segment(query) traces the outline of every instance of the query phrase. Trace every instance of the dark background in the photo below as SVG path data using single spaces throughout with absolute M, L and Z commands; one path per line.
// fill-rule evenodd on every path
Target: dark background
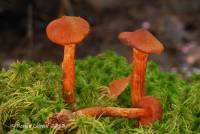
M 146 28 L 154 34 L 165 46 L 165 52 L 161 55 L 152 55 L 150 58 L 160 64 L 161 68 L 167 70 L 186 72 L 192 72 L 199 73 L 200 61 L 200 0 L 0 0 L 0 67 L 7 67 L 11 63 L 17 60 L 26 60 L 43 61 L 50 60 L 58 63 L 62 62 L 63 48 L 52 43 L 48 40 L 45 31 L 47 24 L 54 19 L 55 19 L 64 14 L 69 15 L 80 16 L 86 19 L 91 24 L 91 31 L 87 38 L 76 48 L 76 58 L 83 58 L 89 55 L 95 55 L 106 50 L 113 50 L 122 55 L 127 57 L 131 62 L 131 49 L 121 44 L 117 38 L 118 34 L 123 31 L 132 31 L 142 27 Z

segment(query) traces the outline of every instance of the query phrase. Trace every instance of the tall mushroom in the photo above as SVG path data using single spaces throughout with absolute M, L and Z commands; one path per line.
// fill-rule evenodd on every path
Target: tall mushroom
M 150 96 L 145 96 L 140 100 L 138 104 L 138 108 L 129 108 L 109 107 L 93 107 L 82 109 L 79 110 L 71 113 L 70 111 L 63 109 L 61 112 L 52 114 L 49 116 L 45 122 L 47 125 L 53 127 L 57 125 L 67 125 L 69 122 L 70 124 L 70 119 L 71 119 L 78 116 L 88 116 L 97 117 L 102 116 L 119 117 L 131 119 L 135 118 L 139 119 L 140 126 L 141 125 L 148 125 L 156 121 L 161 119 L 163 111 L 160 102 L 156 99 Z
M 82 18 L 73 16 L 64 16 L 60 18 L 55 20 L 54 20 L 48 24 L 46 30 L 48 38 L 53 42 L 62 46 L 64 46 L 64 50 L 63 67 L 63 71 L 64 75 L 63 76 L 63 91 L 62 89 L 63 96 L 65 101 L 69 103 L 73 103 L 75 101 L 74 92 L 74 82 L 75 76 L 74 71 L 75 71 L 74 67 L 75 61 L 74 63 L 75 52 L 75 48 L 76 44 L 81 42 L 89 32 L 89 27 L 90 27 L 87 21 Z
M 144 85 L 146 69 L 147 62 L 148 58 L 148 54 L 161 54 L 164 49 L 164 48 L 161 42 L 156 39 L 152 34 L 144 29 L 140 29 L 132 32 L 124 32 L 120 33 L 118 37 L 123 44 L 127 45 L 132 48 L 133 48 L 133 66 L 134 70 L 132 76 L 132 84 L 131 82 L 132 88 L 131 95 L 132 105 L 137 105 L 137 104 L 141 99 L 144 95 Z

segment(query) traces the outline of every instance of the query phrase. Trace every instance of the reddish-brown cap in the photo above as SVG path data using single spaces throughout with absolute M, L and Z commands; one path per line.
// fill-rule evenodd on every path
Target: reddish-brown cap
M 164 48 L 161 42 L 156 39 L 151 33 L 144 29 L 140 29 L 132 32 L 124 32 L 120 33 L 118 37 L 122 43 L 123 43 L 133 48 L 135 48 L 143 52 L 147 53 L 158 54 L 163 53 L 161 52 L 165 49 Z
M 156 121 L 161 119 L 162 118 L 163 110 L 161 105 L 159 101 L 153 97 L 151 96 L 147 96 L 143 97 L 137 104 L 136 107 L 148 109 L 146 110 L 150 110 L 149 111 L 148 115 L 144 115 L 146 116 L 140 118 L 139 121 L 141 125 L 147 125 L 152 123 Z
M 75 44 L 81 42 L 89 32 L 90 27 L 87 21 L 80 17 L 70 16 L 64 16 L 60 18 L 52 21 L 52 22 L 49 23 L 46 29 L 47 35 L 50 40 L 55 43 L 63 46 L 66 45 L 71 44 Z

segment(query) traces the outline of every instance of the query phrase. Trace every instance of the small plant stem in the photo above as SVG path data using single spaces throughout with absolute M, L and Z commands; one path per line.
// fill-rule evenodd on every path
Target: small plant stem
M 75 58 L 75 44 L 71 44 L 69 45 L 65 45 L 64 50 L 63 67 L 63 93 L 62 91 L 64 99 L 67 103 L 74 103 L 75 99 L 74 94 L 74 89 L 75 69 L 74 64 L 75 66 L 74 56 Z
M 132 105 L 136 105 L 141 99 L 144 95 L 145 94 L 144 91 L 144 85 L 146 69 L 148 57 L 148 54 L 140 51 L 136 49 L 133 49 L 134 53 L 133 54 L 133 71 L 132 80 L 131 87 L 132 85 L 131 97 Z

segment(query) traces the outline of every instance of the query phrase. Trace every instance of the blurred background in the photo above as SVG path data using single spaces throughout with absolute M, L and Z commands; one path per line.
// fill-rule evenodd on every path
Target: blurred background
M 80 16 L 88 20 L 91 26 L 91 31 L 87 38 L 76 48 L 76 58 L 83 58 L 89 55 L 96 55 L 106 50 L 112 50 L 126 57 L 131 63 L 131 58 L 132 52 L 130 48 L 121 44 L 117 38 L 118 34 L 123 31 L 132 31 L 142 27 L 147 29 L 153 33 L 165 46 L 165 52 L 161 55 L 151 55 L 150 58 L 160 65 L 162 69 L 170 71 L 176 71 L 184 73 L 200 73 L 200 0 L 0 0 L 0 67 L 8 67 L 13 62 L 17 60 L 31 60 L 39 62 L 49 60 L 58 63 L 62 62 L 63 51 L 63 47 L 55 45 L 48 40 L 46 35 L 45 28 L 49 22 L 63 15 L 63 14 L 68 15 Z

